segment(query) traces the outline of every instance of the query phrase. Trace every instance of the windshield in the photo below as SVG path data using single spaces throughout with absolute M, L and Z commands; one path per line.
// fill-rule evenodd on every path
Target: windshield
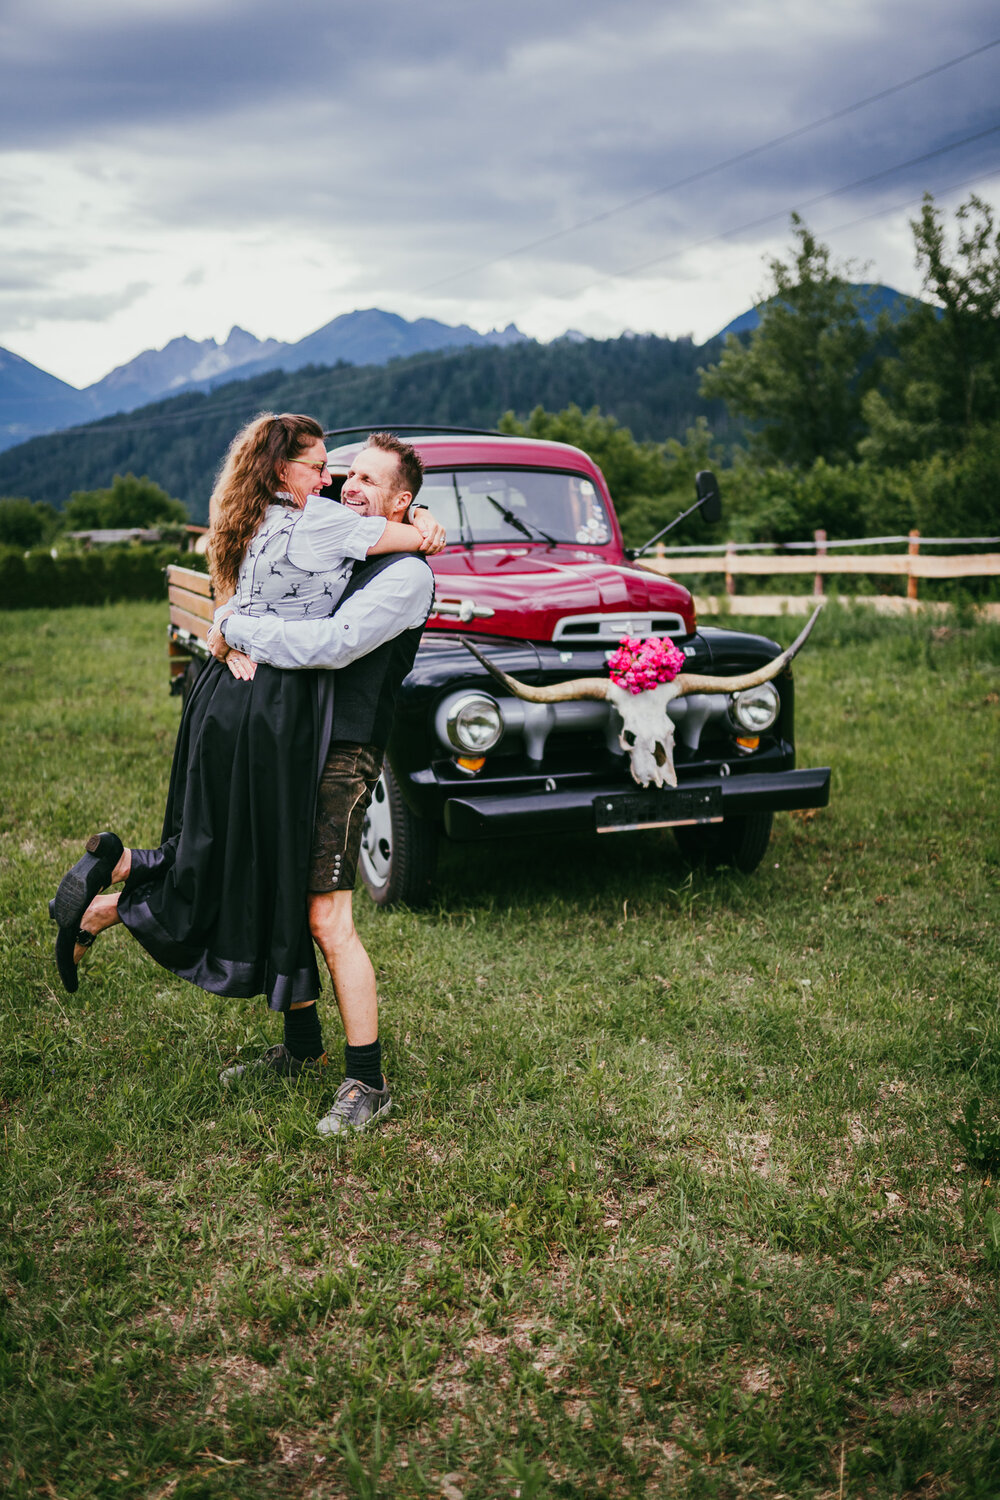
M 446 528 L 448 543 L 490 543 L 532 540 L 551 543 L 601 545 L 611 541 L 612 529 L 604 503 L 592 481 L 580 475 L 551 470 L 485 470 L 430 471 L 425 476 L 419 498 Z

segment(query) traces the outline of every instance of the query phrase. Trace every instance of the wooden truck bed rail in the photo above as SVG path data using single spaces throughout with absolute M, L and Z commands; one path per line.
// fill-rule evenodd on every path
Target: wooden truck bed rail
M 170 565 L 167 569 L 169 608 L 168 645 L 171 692 L 179 692 L 184 674 L 192 660 L 207 658 L 207 638 L 214 614 L 214 597 L 211 582 L 206 574 L 177 565 Z

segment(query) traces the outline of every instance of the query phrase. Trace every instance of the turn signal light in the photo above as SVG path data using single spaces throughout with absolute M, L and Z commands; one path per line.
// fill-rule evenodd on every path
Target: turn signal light
M 486 757 L 476 757 L 460 756 L 456 758 L 456 764 L 463 770 L 470 773 L 475 773 L 481 770 L 486 762 Z
M 736 736 L 736 743 L 744 750 L 752 751 L 758 748 L 760 741 L 759 736 Z

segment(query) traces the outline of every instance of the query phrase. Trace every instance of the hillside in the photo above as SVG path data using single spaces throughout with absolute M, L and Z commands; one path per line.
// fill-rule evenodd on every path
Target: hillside
M 95 409 L 84 393 L 8 350 L 0 348 L 0 450 L 20 442 L 41 431 L 54 429 L 92 417 Z
M 537 404 L 556 411 L 574 402 L 586 409 L 595 404 L 631 429 L 636 438 L 661 440 L 682 434 L 702 414 L 721 436 L 728 432 L 723 408 L 699 398 L 697 368 L 719 357 L 717 341 L 699 347 L 688 341 L 626 336 L 608 341 L 564 339 L 543 346 L 530 341 L 414 356 L 382 366 L 314 366 L 294 373 L 270 372 L 249 380 L 231 382 L 209 393 L 192 392 L 75 430 L 34 439 L 0 454 L 0 494 L 23 495 L 61 507 L 72 491 L 106 486 L 115 473 L 146 474 L 188 505 L 193 520 L 204 522 L 213 478 L 228 441 L 242 422 L 265 409 L 308 411 L 329 427 L 415 423 L 492 427 L 506 409 L 526 417 Z
M 891 323 L 897 323 L 907 316 L 918 303 L 918 299 L 903 294 L 883 284 L 859 283 L 851 285 L 851 290 L 862 298 L 862 321 L 871 328 L 883 313 L 887 314 Z M 767 303 L 752 307 L 735 318 L 715 336 L 721 340 L 731 333 L 739 335 L 752 333 L 759 325 L 761 318 L 761 307 L 767 307 Z

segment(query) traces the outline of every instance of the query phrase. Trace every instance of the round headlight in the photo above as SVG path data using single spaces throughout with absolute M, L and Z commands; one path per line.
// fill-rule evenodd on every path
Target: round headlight
M 780 698 L 775 688 L 769 681 L 758 686 L 731 695 L 729 709 L 731 721 L 738 729 L 751 734 L 758 734 L 771 727 L 777 718 L 780 708 Z
M 503 721 L 498 705 L 494 699 L 484 694 L 472 694 L 457 701 L 449 710 L 446 725 L 448 737 L 453 746 L 462 751 L 482 754 L 497 744 L 503 731 Z

